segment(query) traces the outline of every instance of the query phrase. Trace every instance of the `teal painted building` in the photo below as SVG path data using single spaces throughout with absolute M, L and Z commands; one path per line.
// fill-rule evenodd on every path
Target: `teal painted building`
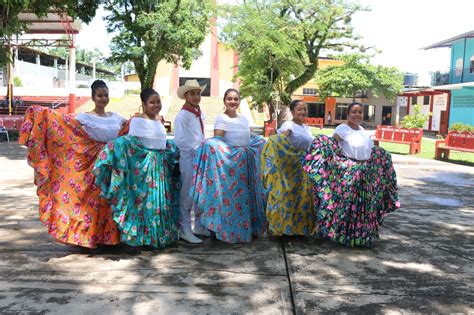
M 453 42 L 451 46 L 451 63 L 449 77 L 449 83 L 452 84 L 470 82 L 474 82 L 474 37 L 464 37 Z
M 432 79 L 433 89 L 438 90 L 449 91 L 450 97 L 449 107 L 447 108 L 448 116 L 448 123 L 450 127 L 454 123 L 462 123 L 474 126 L 474 30 L 466 33 L 447 39 L 424 48 L 425 50 L 428 49 L 446 47 L 451 49 L 451 56 L 450 69 L 449 73 L 444 73 L 434 72 Z

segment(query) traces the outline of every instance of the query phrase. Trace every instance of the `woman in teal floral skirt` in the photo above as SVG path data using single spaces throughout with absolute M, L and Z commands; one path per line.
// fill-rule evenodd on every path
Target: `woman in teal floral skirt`
M 143 114 L 131 119 L 129 134 L 108 143 L 99 156 L 94 168 L 94 173 L 96 177 L 96 184 L 101 190 L 103 196 L 111 203 L 113 218 L 121 232 L 121 241 L 132 246 L 140 246 L 145 245 L 161 248 L 165 247 L 178 240 L 178 223 L 179 177 L 173 177 L 173 171 L 178 161 L 178 156 L 176 147 L 172 141 L 167 140 L 165 129 L 159 118 L 159 112 L 161 108 L 161 101 L 157 92 L 152 89 L 144 89 L 141 94 Z

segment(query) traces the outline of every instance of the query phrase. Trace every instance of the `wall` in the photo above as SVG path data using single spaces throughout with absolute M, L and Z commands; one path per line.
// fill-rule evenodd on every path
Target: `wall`
M 198 59 L 193 62 L 189 70 L 187 70 L 181 67 L 179 69 L 179 77 L 188 77 L 207 78 L 211 78 L 211 34 L 209 34 L 199 48 L 202 54 Z
M 234 87 L 233 77 L 235 71 L 234 66 L 234 51 L 225 47 L 222 43 L 218 43 L 218 69 L 219 87 L 219 91 L 218 95 L 223 97 L 224 92 L 228 89 Z
M 449 120 L 449 127 L 454 123 L 458 122 L 474 126 L 474 88 L 468 88 L 464 87 L 464 88 L 451 91 L 451 100 Z
M 43 66 L 27 62 L 16 60 L 15 63 L 14 73 L 14 77 L 18 77 L 21 79 L 23 86 L 33 86 L 40 87 L 51 88 L 55 87 L 55 83 L 59 78 L 58 69 L 51 67 Z
M 366 123 L 368 125 L 375 126 L 382 123 L 382 112 L 384 106 L 390 106 L 392 109 L 391 116 L 391 120 L 390 125 L 396 125 L 396 119 L 397 107 L 396 100 L 391 101 L 387 99 L 384 95 L 380 95 L 376 96 L 368 90 L 367 94 L 368 98 L 363 104 L 370 105 L 375 105 L 375 118 L 374 122 Z
M 467 38 L 466 42 L 466 46 L 464 58 L 464 69 L 463 82 L 474 82 L 474 70 L 471 74 L 470 69 L 471 59 L 472 57 L 474 61 L 474 38 Z
M 464 67 L 463 61 L 464 59 L 464 39 L 461 39 L 453 44 L 451 47 L 451 68 L 449 80 L 450 84 L 459 83 L 461 83 L 462 71 L 459 69 Z

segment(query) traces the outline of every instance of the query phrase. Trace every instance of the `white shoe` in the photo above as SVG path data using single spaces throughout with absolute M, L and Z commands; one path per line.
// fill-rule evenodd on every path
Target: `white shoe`
M 195 224 L 195 226 L 193 230 L 193 233 L 197 235 L 207 237 L 211 237 L 211 233 L 203 226 L 199 223 L 197 224 Z
M 190 243 L 194 244 L 198 244 L 203 243 L 203 241 L 194 235 L 191 231 L 191 229 L 187 229 L 185 230 L 181 229 L 179 234 L 181 239 Z

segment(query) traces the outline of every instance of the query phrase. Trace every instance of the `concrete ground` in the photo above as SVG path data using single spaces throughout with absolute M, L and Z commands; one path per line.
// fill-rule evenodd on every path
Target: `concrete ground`
M 405 156 L 393 156 L 398 176 L 402 209 L 388 216 L 380 238 L 372 249 L 347 248 L 316 238 L 263 238 L 246 245 L 230 245 L 207 239 L 204 245 L 192 246 L 182 242 L 164 250 L 145 250 L 135 255 L 122 248 L 110 248 L 92 252 L 55 243 L 51 239 L 38 219 L 37 200 L 31 169 L 26 163 L 24 149 L 15 144 L 2 142 L 0 146 L 0 313 L 107 314 L 144 314 L 151 313 L 170 314 L 216 314 L 220 313 L 289 314 L 341 313 L 356 314 L 387 313 L 415 313 L 444 314 L 453 313 L 474 314 L 474 168 Z

